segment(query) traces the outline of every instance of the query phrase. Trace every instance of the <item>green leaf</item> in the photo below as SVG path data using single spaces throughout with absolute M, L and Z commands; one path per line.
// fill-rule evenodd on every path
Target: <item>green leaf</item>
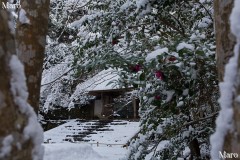
M 141 73 L 139 77 L 140 81 L 144 81 L 145 79 L 145 73 Z
M 194 53 L 197 55 L 204 56 L 205 55 L 204 51 L 200 50 L 198 50 Z

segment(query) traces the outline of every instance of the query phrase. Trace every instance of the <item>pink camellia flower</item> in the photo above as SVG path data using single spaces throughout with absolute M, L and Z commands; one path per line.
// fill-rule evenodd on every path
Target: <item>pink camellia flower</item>
M 135 64 L 134 70 L 137 72 L 141 70 L 141 65 L 137 64 L 136 66 Z
M 155 98 L 156 100 L 160 100 L 161 98 L 161 96 L 160 95 L 156 95 Z
M 131 72 L 137 72 L 141 70 L 142 69 L 141 65 L 137 64 L 138 65 L 132 66 L 129 68 L 133 71 Z
M 176 60 L 176 57 L 172 56 L 168 58 L 168 60 L 173 62 L 174 61 Z
M 164 78 L 163 72 L 159 71 L 157 71 L 156 70 L 155 75 L 158 79 L 163 80 L 163 76 Z
M 119 43 L 119 40 L 115 39 L 114 40 L 113 38 L 112 43 L 113 46 Z

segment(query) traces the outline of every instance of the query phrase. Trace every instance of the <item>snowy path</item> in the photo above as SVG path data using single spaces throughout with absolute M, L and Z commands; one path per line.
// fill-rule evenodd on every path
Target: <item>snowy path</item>
M 120 158 L 124 158 L 125 155 L 127 151 L 127 149 L 119 146 L 115 146 L 111 147 L 105 146 L 93 147 L 90 145 L 83 144 L 69 143 L 57 143 L 55 144 L 44 144 L 45 148 L 45 153 L 44 160 L 119 160 Z
M 87 123 L 91 125 L 96 122 L 87 122 L 79 124 L 79 120 L 71 120 L 71 121 L 55 128 L 44 133 L 45 137 L 45 142 L 48 140 L 50 143 L 44 143 L 45 149 L 45 153 L 44 160 L 118 160 L 124 157 L 128 150 L 121 145 L 124 144 L 133 136 L 138 132 L 139 128 L 139 122 L 119 121 L 114 121 L 108 124 L 99 130 L 94 131 L 94 134 L 90 134 L 83 138 L 83 142 L 73 141 L 76 143 L 70 143 L 72 142 L 65 141 L 66 137 L 70 135 L 74 135 L 79 134 L 75 131 L 84 131 Z M 99 142 L 99 145 L 97 146 L 96 142 Z M 113 144 L 110 146 L 106 144 Z

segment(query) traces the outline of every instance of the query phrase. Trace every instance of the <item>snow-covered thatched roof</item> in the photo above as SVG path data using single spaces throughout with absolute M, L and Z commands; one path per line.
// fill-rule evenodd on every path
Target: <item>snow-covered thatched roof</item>
M 76 89 L 72 95 L 70 99 L 69 107 L 71 108 L 75 102 L 80 103 L 78 104 L 83 104 L 87 101 L 89 100 L 89 96 L 96 96 L 103 93 L 103 92 L 106 93 L 106 92 L 111 94 L 114 96 L 116 96 L 124 92 L 131 90 L 131 86 L 130 88 L 125 88 L 124 86 L 120 86 L 117 81 L 120 77 L 118 74 L 118 70 L 117 70 L 110 68 L 111 69 L 104 70 L 100 72 L 91 78 L 82 83 L 77 85 Z
M 120 86 L 115 83 L 119 78 L 119 75 L 118 75 L 116 70 L 109 68 L 111 69 L 104 70 L 100 72 L 94 76 L 83 83 L 82 83 L 77 86 L 77 90 L 91 91 L 109 90 L 116 89 L 120 89 Z

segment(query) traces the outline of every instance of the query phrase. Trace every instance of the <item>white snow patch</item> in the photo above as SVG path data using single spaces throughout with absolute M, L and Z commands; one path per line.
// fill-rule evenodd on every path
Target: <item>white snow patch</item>
M 121 11 L 123 11 L 129 8 L 129 6 L 133 5 L 131 4 L 133 3 L 129 0 L 127 0 L 120 8 Z
M 12 149 L 11 145 L 14 140 L 13 136 L 11 135 L 9 135 L 5 137 L 2 141 L 2 147 L 0 149 L 0 157 L 1 159 L 9 155 Z
M 186 48 L 192 50 L 194 50 L 195 47 L 191 44 L 185 43 L 186 42 L 183 42 L 179 43 L 176 49 L 178 50 L 176 51 L 182 50 L 180 49 Z
M 149 2 L 149 0 L 136 0 L 136 4 L 137 8 L 145 7 Z
M 30 24 L 30 20 L 28 19 L 26 15 L 26 11 L 24 9 L 20 9 L 19 14 L 19 20 L 21 24 Z
M 199 23 L 198 25 L 200 28 L 204 28 L 209 26 L 212 22 L 213 21 L 209 18 L 205 17 L 203 17 Z
M 165 140 L 161 141 L 158 145 L 156 150 L 158 151 L 162 150 L 169 144 L 169 140 Z
M 26 103 L 28 96 L 27 88 L 26 83 L 26 78 L 24 72 L 24 68 L 20 61 L 19 60 L 16 55 L 14 55 L 11 57 L 10 64 L 10 68 L 12 72 L 11 81 L 11 91 L 15 99 L 14 100 L 15 103 L 19 106 L 21 111 L 24 113 L 28 110 L 27 103 Z
M 184 102 L 182 101 L 180 101 L 177 103 L 177 107 L 180 107 L 184 105 Z
M 34 143 L 34 147 L 32 151 L 33 159 L 34 160 L 38 160 L 39 158 L 40 160 L 43 155 L 43 148 L 41 144 L 43 141 L 43 131 L 40 125 L 37 120 L 37 117 L 33 109 L 27 102 L 28 95 L 26 83 L 26 78 L 24 72 L 24 67 L 16 55 L 13 55 L 10 60 L 9 65 L 12 74 L 11 77 L 11 90 L 14 100 L 15 104 L 18 106 L 21 113 L 27 115 L 28 119 L 28 123 L 23 132 L 24 132 L 24 137 L 27 141 L 30 137 Z
M 183 96 L 187 96 L 189 93 L 189 89 L 187 89 L 183 90 L 183 94 L 182 92 Z
M 240 14 L 240 2 L 239 0 L 235 0 L 234 4 L 234 8 L 233 9 L 230 17 L 231 25 L 231 30 L 232 32 L 236 37 L 239 43 L 240 41 L 240 22 L 239 18 Z
M 146 58 L 145 57 L 146 62 L 148 62 L 153 59 L 156 59 L 157 56 L 160 55 L 165 52 L 168 53 L 169 49 L 168 51 L 168 48 L 162 48 L 158 49 L 148 54 Z
M 166 149 L 166 147 L 169 143 L 169 141 L 168 140 L 164 140 L 162 141 L 158 144 L 158 145 L 156 149 L 156 151 L 160 151 L 164 149 L 165 147 Z M 152 160 L 152 159 L 154 152 L 153 151 L 151 152 L 147 155 L 146 154 L 145 160 Z
M 44 160 L 104 160 L 107 158 L 105 158 L 100 155 L 95 151 L 93 149 L 90 145 L 82 144 L 65 143 L 62 143 L 58 144 L 49 144 L 45 145 L 45 147 L 46 151 L 44 156 Z
M 156 128 L 156 133 L 161 134 L 163 133 L 162 124 L 158 125 L 157 130 Z
M 190 148 L 188 147 L 186 147 L 183 152 L 183 156 L 185 157 L 190 154 Z
M 233 111 L 232 107 L 233 103 L 233 99 L 235 92 L 235 86 L 234 88 L 237 78 L 237 70 L 239 54 L 240 38 L 240 2 L 239 0 L 235 0 L 234 7 L 231 14 L 230 18 L 231 24 L 231 29 L 233 33 L 236 37 L 237 39 L 237 43 L 235 46 L 234 51 L 234 55 L 229 61 L 225 68 L 225 72 L 224 81 L 219 84 L 220 88 L 220 92 L 221 96 L 219 100 L 220 105 L 221 109 L 216 121 L 216 130 L 214 134 L 210 137 L 211 147 L 211 155 L 212 159 L 219 159 L 219 151 L 222 151 L 225 137 L 227 133 L 232 131 L 232 121 Z
M 171 100 L 175 92 L 174 90 L 170 90 L 168 91 L 163 91 L 163 93 L 167 95 L 166 102 L 172 101 Z

